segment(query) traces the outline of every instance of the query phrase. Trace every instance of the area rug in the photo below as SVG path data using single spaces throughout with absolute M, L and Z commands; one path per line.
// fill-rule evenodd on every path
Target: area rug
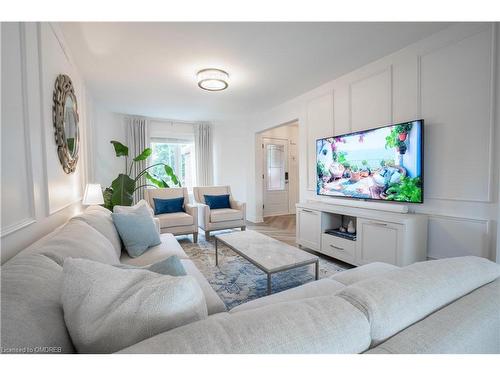
M 228 310 L 238 305 L 267 295 L 267 277 L 265 273 L 221 243 L 218 244 L 219 252 L 219 266 L 215 266 L 215 251 L 214 240 L 212 236 L 208 242 L 200 232 L 198 244 L 193 243 L 190 237 L 178 237 L 179 242 L 184 250 L 226 305 Z M 314 265 L 308 265 L 272 275 L 272 294 L 277 293 L 281 291 L 305 284 L 314 280 Z M 317 255 L 321 257 L 319 263 L 320 267 L 319 278 L 325 278 L 349 268 L 347 264 L 335 262 L 330 258 Z

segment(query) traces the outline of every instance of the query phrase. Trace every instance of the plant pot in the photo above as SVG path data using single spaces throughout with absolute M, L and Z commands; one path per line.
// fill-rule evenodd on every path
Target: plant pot
M 405 132 L 401 133 L 400 133 L 398 137 L 399 137 L 399 140 L 403 142 L 405 141 L 407 137 L 407 133 Z
M 336 179 L 342 178 L 345 169 L 344 166 L 342 164 L 335 162 L 334 164 L 333 162 L 329 170 L 329 171 L 332 177 Z
M 360 172 L 352 172 L 351 175 L 350 182 L 355 183 L 359 181 L 361 177 Z

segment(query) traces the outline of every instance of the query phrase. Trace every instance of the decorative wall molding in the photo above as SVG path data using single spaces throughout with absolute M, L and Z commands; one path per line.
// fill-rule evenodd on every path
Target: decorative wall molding
M 50 215 L 53 215 L 65 210 L 66 209 L 82 201 L 83 197 L 79 197 L 79 198 L 60 207 L 58 207 L 51 211 Z
M 479 230 L 474 233 L 470 227 L 468 231 L 454 231 L 455 234 L 462 234 L 467 233 L 466 236 L 474 243 L 475 247 L 471 249 L 467 248 L 462 254 L 459 249 L 452 249 L 458 253 L 454 256 L 459 255 L 473 254 L 479 256 L 485 256 L 492 259 L 492 252 L 491 245 L 492 241 L 491 234 L 492 221 L 487 219 L 475 219 L 464 217 L 429 214 L 429 242 L 432 242 L 433 237 L 433 225 L 440 222 L 451 230 L 452 225 L 463 225 L 464 227 L 468 224 L 478 226 L 480 230 Z M 478 243 L 474 237 L 474 236 L 479 237 L 483 240 L 482 244 Z M 439 254 L 432 254 L 431 258 L 439 258 Z M 442 247 L 435 247 L 439 249 L 446 248 L 447 244 L 443 244 Z M 432 249 L 432 244 L 427 248 Z M 445 255 L 455 255 L 453 254 L 442 254 Z M 462 243 L 456 245 L 460 246 Z
M 489 227 L 491 220 L 487 219 L 477 218 L 473 218 L 462 216 L 449 215 L 437 214 L 431 213 L 433 214 L 427 214 L 429 217 L 438 220 L 458 221 L 463 222 L 469 222 L 479 224 L 484 224 L 484 225 Z
M 419 119 L 422 118 L 422 89 L 421 85 L 422 81 L 421 79 L 422 75 L 421 68 L 422 61 L 421 60 L 421 55 L 417 55 L 417 69 L 416 73 L 417 85 L 417 101 L 416 106 L 417 108 L 416 113 L 417 111 L 417 116 Z
M 0 237 L 4 237 L 18 230 L 26 227 L 36 222 L 35 198 L 33 172 L 31 147 L 30 134 L 29 108 L 28 95 L 26 49 L 26 35 L 25 24 L 19 22 L 20 50 L 20 55 L 21 65 L 20 69 L 21 77 L 21 99 L 23 108 L 22 111 L 24 140 L 24 144 L 26 177 L 28 192 L 27 201 L 28 199 L 29 216 L 22 219 L 5 227 L 0 229 Z
M 42 140 L 43 174 L 43 183 L 45 212 L 45 216 L 50 216 L 49 191 L 48 185 L 49 181 L 47 163 L 48 165 L 47 152 L 48 145 L 46 141 L 47 137 L 47 131 L 45 128 L 45 104 L 44 97 L 43 62 L 43 58 L 42 53 L 43 49 L 42 36 L 42 24 L 38 23 L 36 28 L 37 36 L 38 60 L 38 74 L 40 102 L 40 123 Z
M 26 219 L 36 222 L 35 199 L 32 156 L 31 147 L 31 143 L 29 113 L 28 89 L 27 76 L 27 68 L 26 35 L 25 24 L 21 23 L 19 24 L 20 30 L 20 39 L 21 43 L 20 47 L 22 64 L 21 69 L 21 76 L 23 112 L 23 120 L 24 134 L 25 148 L 27 180 L 29 187 L 29 196 L 28 196 L 30 211 L 30 217 Z
M 449 41 L 434 48 L 429 49 L 424 52 L 417 55 L 417 112 L 419 117 L 423 117 L 423 112 L 422 104 L 423 100 L 422 79 L 422 60 L 424 57 L 447 48 L 483 33 L 490 32 L 490 64 L 489 83 L 490 87 L 489 104 L 489 126 L 488 152 L 489 156 L 486 162 L 488 165 L 488 172 L 487 195 L 486 199 L 477 199 L 441 196 L 437 195 L 429 196 L 427 191 L 425 198 L 438 200 L 460 202 L 472 202 L 493 203 L 494 179 L 496 175 L 494 168 L 494 153 L 495 145 L 494 132 L 495 122 L 496 100 L 496 71 L 497 63 L 496 59 L 497 51 L 495 26 L 493 25 L 488 29 L 484 28 L 473 33 Z
M 47 217 L 54 215 L 79 201 L 82 196 L 71 196 L 68 189 L 60 195 L 58 190 L 63 186 L 62 177 L 52 168 L 56 168 L 52 155 L 58 156 L 52 134 L 53 127 L 52 118 L 52 94 L 54 74 L 59 74 L 63 71 L 73 75 L 73 82 L 78 90 L 76 95 L 79 103 L 84 96 L 84 86 L 78 71 L 65 45 L 63 37 L 59 29 L 53 23 L 37 23 L 39 59 L 39 72 L 41 112 L 42 142 L 44 163 L 44 173 L 45 215 Z M 82 185 L 78 188 L 81 190 L 85 181 L 86 155 L 82 154 L 76 174 L 64 175 L 69 177 L 63 184 L 71 184 L 76 190 L 76 184 Z M 86 138 L 86 105 L 81 105 L 79 111 L 82 118 L 80 129 L 83 143 Z M 66 200 L 58 198 L 62 196 L 67 196 Z M 48 51 L 54 51 L 49 56 Z M 50 96 L 48 90 L 50 86 Z M 70 181 L 71 177 L 75 180 Z
M 328 134 L 324 134 L 323 137 L 333 136 L 335 131 L 334 107 L 335 91 L 331 90 L 320 95 L 315 97 L 308 101 L 306 105 L 306 140 L 307 138 L 306 147 L 307 163 L 306 167 L 307 173 L 307 191 L 316 191 L 315 181 L 312 181 L 312 174 L 316 175 L 315 154 L 315 144 L 311 140 L 311 128 L 312 130 L 309 106 L 313 103 L 326 97 L 330 97 L 331 115 L 332 117 L 330 127 Z M 312 162 L 309 158 L 312 154 L 314 157 Z
M 353 131 L 353 112 L 352 108 L 353 98 L 352 94 L 353 86 L 376 76 L 386 73 L 388 74 L 387 88 L 389 92 L 389 99 L 388 97 L 389 106 L 388 111 L 389 115 L 388 124 L 392 123 L 394 115 L 393 106 L 393 64 L 387 64 L 389 65 L 382 69 L 376 69 L 371 73 L 353 81 L 349 82 L 348 87 L 348 122 L 350 131 Z M 383 126 L 385 124 L 374 124 L 371 127 Z
M 5 228 L 1 228 L 0 235 L 0 237 L 4 237 L 28 226 L 32 224 L 36 223 L 36 219 L 30 217 L 22 220 L 16 223 L 9 225 Z
M 494 200 L 498 200 L 498 195 L 494 185 L 495 177 L 498 179 L 498 175 L 494 169 L 495 165 L 495 134 L 496 112 L 497 108 L 496 107 L 498 91 L 500 88 L 497 87 L 497 78 L 499 65 L 499 61 L 497 61 L 498 50 L 497 39 L 497 24 L 492 24 L 491 29 L 491 44 L 490 79 L 490 126 L 489 149 L 490 153 L 489 157 L 490 169 L 488 185 L 489 186 L 488 193 L 488 202 L 493 202 Z

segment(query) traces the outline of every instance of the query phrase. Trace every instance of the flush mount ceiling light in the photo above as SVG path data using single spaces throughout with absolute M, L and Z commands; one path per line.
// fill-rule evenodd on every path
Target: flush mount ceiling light
M 213 91 L 222 91 L 228 87 L 228 81 L 229 77 L 228 73 L 223 70 L 212 68 L 200 70 L 197 74 L 198 86 L 204 90 Z

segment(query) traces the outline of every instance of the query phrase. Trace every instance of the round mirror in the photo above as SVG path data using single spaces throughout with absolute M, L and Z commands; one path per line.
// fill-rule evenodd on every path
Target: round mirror
M 65 172 L 69 174 L 75 171 L 78 159 L 79 139 L 79 120 L 77 102 L 72 82 L 69 76 L 65 75 L 59 75 L 56 80 L 53 96 L 54 101 L 53 106 L 53 120 L 55 131 L 55 139 L 57 146 L 57 150 L 60 162 Z
M 65 102 L 64 117 L 64 130 L 65 140 L 68 150 L 69 154 L 72 159 L 75 157 L 77 150 L 76 143 L 78 134 L 77 133 L 77 125 L 78 127 L 77 119 L 75 103 L 73 101 L 72 97 L 68 95 Z

